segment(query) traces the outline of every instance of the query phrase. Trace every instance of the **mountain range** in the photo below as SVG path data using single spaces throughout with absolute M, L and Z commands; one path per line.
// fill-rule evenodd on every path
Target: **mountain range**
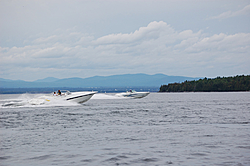
M 76 77 L 70 78 L 60 79 L 52 77 L 48 77 L 44 79 L 40 79 L 32 82 L 20 80 L 12 80 L 0 78 L 0 88 L 29 88 L 62 87 L 80 88 L 95 87 L 160 87 L 161 85 L 165 85 L 169 83 L 180 82 L 201 79 L 199 78 L 179 76 L 170 76 L 162 74 L 149 75 L 147 74 L 125 74 L 123 75 L 101 76 L 97 76 L 86 78 L 80 78 Z

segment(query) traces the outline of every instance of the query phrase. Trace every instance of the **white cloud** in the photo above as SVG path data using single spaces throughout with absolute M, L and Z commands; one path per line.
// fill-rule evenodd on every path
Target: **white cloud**
M 132 43 L 136 42 L 140 40 L 151 40 L 159 38 L 162 35 L 173 34 L 174 32 L 174 30 L 166 23 L 162 21 L 158 22 L 154 21 L 154 22 L 149 23 L 147 27 L 142 27 L 137 30 L 133 33 L 127 34 L 113 34 L 101 37 L 96 40 L 95 44 L 111 44 L 111 43 L 115 44 Z
M 229 35 L 222 33 L 209 36 L 200 31 L 196 32 L 189 30 L 179 32 L 163 21 L 157 22 L 150 22 L 146 27 L 142 27 L 128 34 L 110 34 L 96 39 L 92 36 L 71 30 L 69 31 L 45 37 L 40 37 L 36 39 L 29 45 L 22 47 L 0 48 L 0 52 L 1 60 L 0 64 L 1 68 L 1 77 L 8 78 L 12 78 L 28 80 L 32 78 L 35 79 L 52 76 L 60 78 L 71 77 L 87 77 L 95 75 L 106 75 L 130 73 L 145 73 L 149 74 L 162 73 L 170 75 L 202 76 L 240 74 L 239 72 L 247 73 L 250 69 L 249 65 L 247 65 L 250 61 L 250 33 L 237 33 L 233 35 Z
M 230 11 L 225 12 L 217 16 L 210 17 L 209 19 L 224 19 L 228 18 L 233 17 L 244 15 L 250 14 L 250 5 L 245 6 L 243 9 L 242 9 L 234 12 Z
M 227 35 L 222 33 L 218 35 L 217 34 L 210 37 L 207 37 L 203 38 L 198 42 L 187 48 L 186 49 L 187 52 L 198 52 L 196 53 L 204 52 L 208 52 L 206 53 L 213 52 L 232 53 L 241 53 L 241 52 L 245 53 L 249 52 L 250 38 L 250 33 L 246 34 L 244 33 L 240 33 L 232 35 Z

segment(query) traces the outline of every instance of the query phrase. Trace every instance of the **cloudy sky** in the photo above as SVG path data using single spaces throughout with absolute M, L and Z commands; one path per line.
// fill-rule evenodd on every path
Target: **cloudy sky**
M 151 74 L 162 73 L 168 75 L 198 77 L 233 76 L 235 75 L 250 74 L 250 0 L 244 0 L 117 0 L 0 0 L 0 78 L 31 81 L 48 77 L 64 78 L 75 77 L 85 78 L 98 75 L 103 76 L 122 74 L 131 74 L 140 73 Z

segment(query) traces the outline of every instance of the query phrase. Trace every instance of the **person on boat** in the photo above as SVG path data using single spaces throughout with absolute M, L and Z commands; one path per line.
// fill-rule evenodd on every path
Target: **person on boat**
M 58 90 L 58 95 L 62 96 L 61 95 L 61 91 L 59 90 Z
M 56 92 L 54 92 L 53 96 L 57 96 Z

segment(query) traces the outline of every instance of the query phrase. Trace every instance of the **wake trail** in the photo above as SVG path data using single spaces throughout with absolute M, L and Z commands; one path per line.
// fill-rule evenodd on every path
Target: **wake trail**
M 21 94 L 21 95 L 16 97 L 16 98 L 5 99 L 1 99 L 0 102 L 1 103 L 0 108 L 6 108 L 25 107 L 46 107 L 65 106 L 78 106 L 83 104 L 81 104 L 69 101 L 66 101 L 65 98 L 61 97 L 57 97 L 53 96 L 50 94 L 31 94 L 25 93 L 27 94 Z M 92 95 L 94 96 L 89 100 L 96 100 L 105 99 L 110 100 L 123 99 L 127 99 L 124 97 L 118 97 L 114 95 L 116 94 L 107 94 L 99 93 L 99 94 Z

